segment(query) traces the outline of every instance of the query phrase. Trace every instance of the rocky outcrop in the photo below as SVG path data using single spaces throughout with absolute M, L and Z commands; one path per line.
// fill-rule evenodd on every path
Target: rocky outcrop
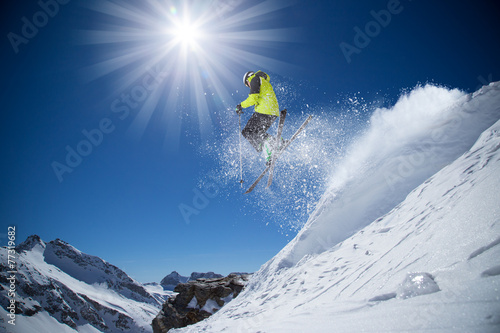
M 231 274 L 226 277 L 211 279 L 207 279 L 203 278 L 185 283 L 178 284 L 174 290 L 178 294 L 172 297 L 165 302 L 158 316 L 154 319 L 152 324 L 154 333 L 163 333 L 167 332 L 172 328 L 178 328 L 187 326 L 198 322 L 209 317 L 241 292 L 249 278 L 249 275 L 243 275 Z

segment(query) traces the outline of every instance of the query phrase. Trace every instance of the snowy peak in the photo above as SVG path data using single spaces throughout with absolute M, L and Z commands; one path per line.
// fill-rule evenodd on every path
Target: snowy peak
M 30 235 L 24 242 L 20 244 L 16 247 L 16 252 L 18 253 L 30 251 L 36 248 L 43 251 L 45 249 L 46 245 L 40 238 L 38 235 Z
M 66 273 L 75 278 L 90 284 L 95 283 L 101 283 L 105 281 L 104 277 L 99 273 L 102 273 L 107 263 L 100 258 L 88 255 L 83 253 L 67 243 L 59 239 L 57 239 L 48 243 L 44 252 L 44 257 L 46 262 L 59 268 Z
M 110 288 L 114 289 L 121 293 L 125 293 L 127 297 L 131 297 L 139 301 L 150 302 L 155 302 L 141 285 L 132 279 L 124 272 L 116 266 L 110 264 L 98 257 L 83 253 L 67 243 L 59 239 L 47 243 L 44 253 L 45 262 L 57 267 L 62 271 L 74 278 L 89 284 L 105 284 Z
M 59 239 L 46 243 L 34 234 L 18 246 L 17 271 L 16 276 L 17 320 L 16 327 L 21 331 L 35 331 L 39 327 L 44 327 L 46 332 L 67 332 L 82 329 L 86 332 L 121 332 L 125 331 L 142 332 L 151 332 L 150 324 L 164 301 L 165 293 L 150 292 L 120 269 L 95 256 L 85 254 L 69 244 Z M 6 280 L 8 276 L 7 257 L 7 248 L 0 248 L 0 280 L 2 284 L 0 291 L 0 320 L 7 318 L 9 299 Z

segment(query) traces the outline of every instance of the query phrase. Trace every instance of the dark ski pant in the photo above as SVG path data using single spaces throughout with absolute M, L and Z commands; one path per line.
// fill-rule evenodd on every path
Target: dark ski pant
M 255 111 L 248 121 L 245 127 L 242 131 L 242 135 L 246 138 L 259 154 L 262 150 L 262 144 L 270 135 L 266 132 L 271 126 L 275 120 L 276 120 L 277 116 L 262 114 Z

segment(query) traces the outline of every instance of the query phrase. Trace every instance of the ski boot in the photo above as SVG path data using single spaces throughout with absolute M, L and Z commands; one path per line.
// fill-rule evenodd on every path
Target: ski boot
M 269 136 L 263 143 L 262 150 L 263 157 L 266 163 L 266 165 L 270 165 L 272 160 L 272 156 L 275 151 L 280 152 L 285 146 L 288 141 L 282 138 L 281 139 L 280 144 L 278 149 L 276 151 L 276 140 L 273 136 Z
M 273 137 L 271 136 L 270 136 L 263 142 L 262 147 L 262 153 L 264 160 L 266 163 L 266 165 L 270 165 L 272 159 L 272 155 L 274 151 L 274 145 L 275 141 Z

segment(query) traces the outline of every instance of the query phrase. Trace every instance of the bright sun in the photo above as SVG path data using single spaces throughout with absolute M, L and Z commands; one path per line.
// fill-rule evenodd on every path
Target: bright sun
M 180 141 L 183 118 L 179 115 L 186 110 L 198 121 L 200 136 L 205 142 L 214 133 L 213 110 L 224 110 L 234 103 L 234 86 L 240 82 L 239 72 L 257 68 L 261 69 L 272 68 L 276 71 L 289 64 L 266 55 L 267 50 L 275 50 L 275 42 L 296 42 L 296 34 L 289 28 L 265 29 L 268 19 L 290 5 L 287 1 L 267 1 L 247 2 L 240 0 L 217 0 L 209 1 L 187 0 L 156 0 L 130 1 L 103 0 L 89 2 L 89 8 L 103 14 L 98 26 L 107 27 L 100 30 L 82 30 L 82 43 L 103 47 L 103 59 L 85 68 L 85 76 L 91 81 L 117 72 L 121 77 L 116 85 L 117 93 L 128 97 L 121 92 L 131 89 L 143 104 L 130 127 L 130 132 L 140 137 L 153 121 L 159 120 L 161 128 L 165 128 L 165 145 L 176 147 Z M 151 73 L 161 88 L 149 90 Z M 260 30 L 248 29 L 255 26 L 253 22 L 259 22 L 262 26 Z M 259 45 L 259 52 L 252 51 L 255 45 Z M 143 86 L 137 86 L 137 82 L 145 82 Z M 159 72 L 165 79 L 160 79 Z
M 188 22 L 184 22 L 184 23 L 179 25 L 174 29 L 173 34 L 175 37 L 176 41 L 184 44 L 193 45 L 197 40 L 200 36 L 200 32 L 199 31 L 192 23 Z

